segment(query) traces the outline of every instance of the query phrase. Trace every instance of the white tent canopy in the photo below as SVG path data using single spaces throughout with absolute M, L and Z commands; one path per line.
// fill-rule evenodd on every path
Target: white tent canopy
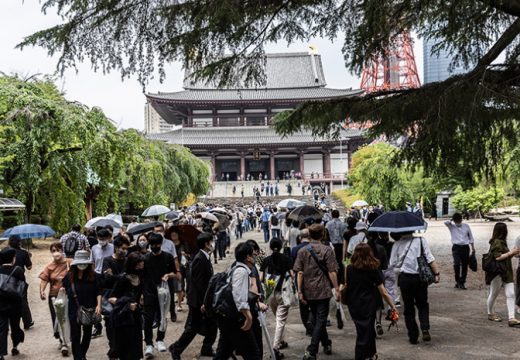
M 16 211 L 23 210 L 25 209 L 25 205 L 23 203 L 18 200 L 10 198 L 0 198 L 0 211 Z

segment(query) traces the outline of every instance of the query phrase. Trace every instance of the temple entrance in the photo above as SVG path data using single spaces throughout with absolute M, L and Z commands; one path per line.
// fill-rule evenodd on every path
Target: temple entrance
M 261 160 L 246 159 L 246 177 L 249 173 L 253 178 L 253 179 L 258 180 L 260 175 L 265 179 L 265 175 L 267 175 L 268 179 L 270 179 L 269 168 L 269 159 L 259 159 Z
M 216 159 L 216 172 L 217 178 L 216 176 L 217 181 L 234 181 L 238 180 L 238 176 L 240 175 L 240 160 L 230 159 Z
M 293 159 L 289 158 L 283 158 L 281 159 L 275 159 L 275 163 L 276 175 L 279 179 L 283 179 L 290 178 L 292 174 L 294 177 L 300 171 L 299 166 L 299 160 L 296 158 Z

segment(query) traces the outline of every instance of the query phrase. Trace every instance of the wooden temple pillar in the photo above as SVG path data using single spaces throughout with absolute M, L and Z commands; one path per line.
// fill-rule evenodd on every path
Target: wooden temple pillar
M 331 151 L 330 149 L 326 149 L 323 153 L 323 177 L 326 178 L 331 178 L 332 174 L 331 173 Z
M 275 171 L 275 156 L 274 158 L 275 153 L 276 152 L 272 151 L 269 153 L 270 159 L 270 178 L 271 180 L 275 180 L 276 176 Z
M 242 181 L 245 180 L 246 175 L 245 162 L 245 152 L 243 151 L 241 152 L 240 153 L 240 177 Z
M 299 165 L 300 169 L 299 170 L 301 174 L 302 179 L 305 179 L 304 158 L 305 151 L 304 150 L 300 150 L 299 153 Z

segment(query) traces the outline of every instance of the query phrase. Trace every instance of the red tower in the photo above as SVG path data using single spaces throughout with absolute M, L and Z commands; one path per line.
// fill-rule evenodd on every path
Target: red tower
M 368 62 L 363 71 L 360 87 L 368 93 L 380 91 L 394 90 L 416 88 L 421 86 L 416 66 L 412 40 L 409 32 L 401 32 L 394 40 L 390 47 L 383 56 L 375 57 Z

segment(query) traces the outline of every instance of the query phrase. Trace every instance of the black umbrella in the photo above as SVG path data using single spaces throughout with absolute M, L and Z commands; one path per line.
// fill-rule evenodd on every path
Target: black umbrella
M 165 214 L 165 218 L 169 220 L 175 220 L 179 218 L 180 216 L 180 212 L 172 210 L 172 211 L 169 212 Z
M 221 228 L 222 229 L 226 229 L 230 224 L 230 220 L 228 215 L 225 215 L 218 212 L 216 212 L 212 214 L 216 217 L 217 217 L 219 224 L 220 222 Z
M 412 232 L 419 230 L 427 230 L 427 223 L 420 217 L 412 212 L 404 211 L 391 211 L 393 212 L 388 212 L 381 215 L 374 220 L 368 230 L 368 231 L 379 232 L 393 232 L 395 233 Z
M 304 205 L 305 206 L 300 206 L 296 208 L 287 215 L 287 218 L 294 221 L 303 222 L 306 220 L 311 219 L 315 221 L 321 221 L 323 215 L 322 211 L 312 206 Z
M 126 232 L 132 235 L 136 235 L 147 232 L 153 230 L 154 227 L 162 224 L 162 222 L 156 221 L 157 222 L 142 223 L 144 224 L 137 225 L 133 227 L 128 231 Z

